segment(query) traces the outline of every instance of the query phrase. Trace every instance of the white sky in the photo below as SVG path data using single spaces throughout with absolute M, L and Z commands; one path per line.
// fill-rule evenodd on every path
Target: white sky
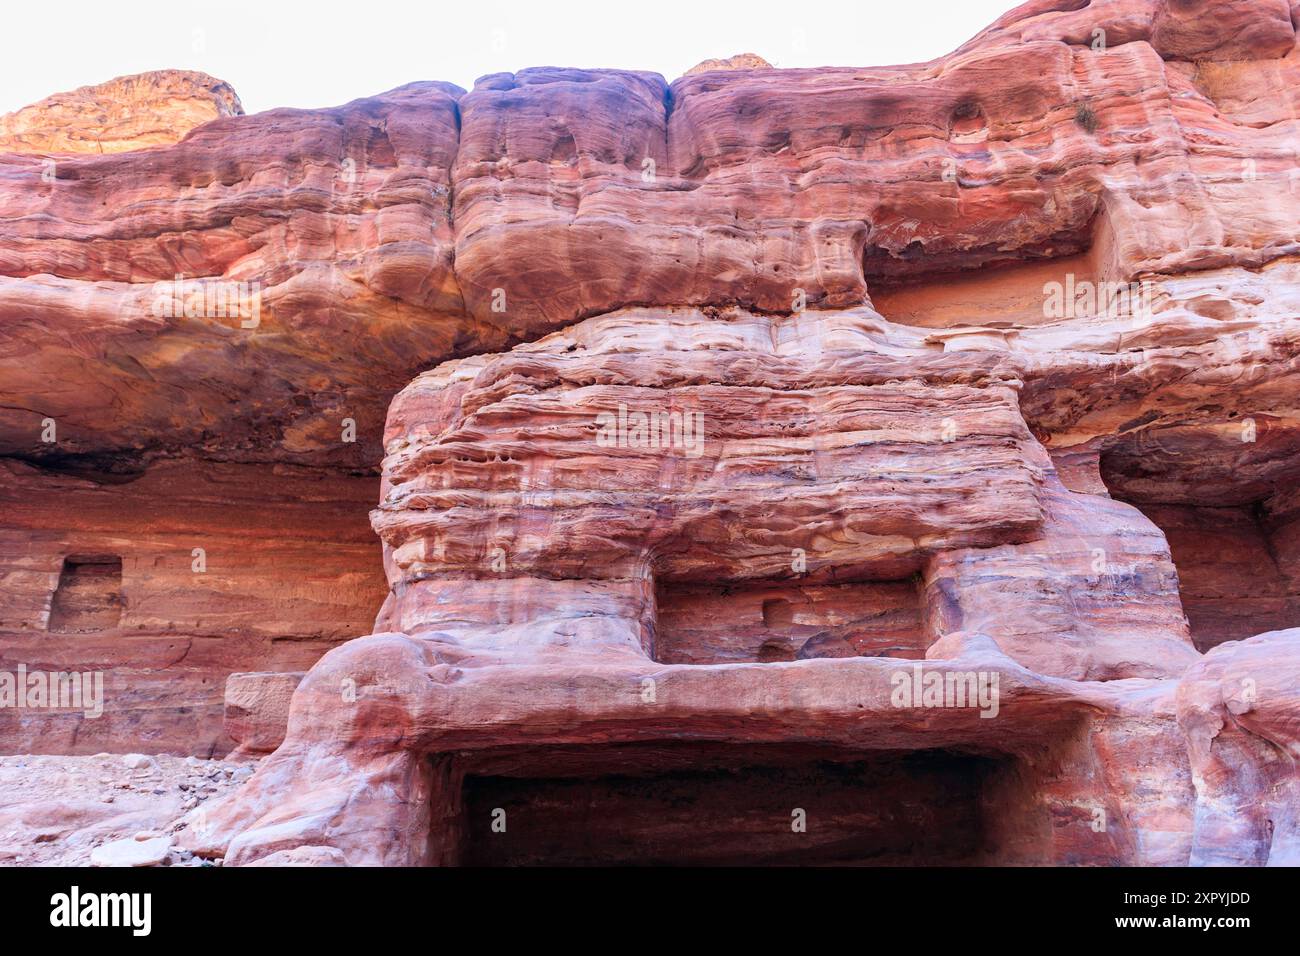
M 90 0 L 6 4 L 2 15 L 6 42 L 0 68 L 0 114 L 52 94 L 126 74 L 164 68 L 199 69 L 231 83 L 249 113 L 280 106 L 314 107 L 335 105 L 416 80 L 447 80 L 468 89 L 478 76 L 533 66 L 611 67 L 659 72 L 670 81 L 703 59 L 753 51 L 781 67 L 872 66 L 926 61 L 953 50 L 1020 0 L 529 0 L 406 0 L 319 0 L 309 3 L 275 0 L 206 2 L 151 0 L 121 4 Z

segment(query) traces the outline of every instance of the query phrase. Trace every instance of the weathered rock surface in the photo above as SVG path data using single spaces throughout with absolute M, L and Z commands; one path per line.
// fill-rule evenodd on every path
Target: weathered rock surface
M 703 72 L 760 69 L 769 69 L 773 66 L 759 55 L 752 53 L 742 53 L 729 57 L 720 59 L 714 58 L 705 60 L 686 71 L 684 75 L 688 76 Z
M 231 758 L 270 753 L 282 743 L 293 694 L 304 675 L 304 671 L 281 673 L 233 673 L 225 681 L 224 714 L 225 733 L 237 744 Z
M 235 744 L 223 729 L 223 695 L 228 674 L 246 671 L 304 671 L 332 646 L 369 631 L 385 590 L 378 549 L 364 518 L 376 495 L 373 480 L 294 468 L 176 460 L 155 462 L 139 474 L 49 472 L 13 460 L 0 465 L 0 673 L 15 674 L 20 666 L 45 673 L 100 674 L 102 712 L 86 706 L 39 710 L 0 706 L 0 739 L 6 752 L 92 753 L 146 749 L 151 752 L 221 756 Z
M 1196 837 L 1190 858 L 1193 864 L 1294 866 L 1300 863 L 1300 779 L 1295 766 L 1300 756 L 1300 648 L 1300 629 L 1262 634 L 1241 642 L 1228 642 L 1213 649 L 1191 668 L 1179 685 L 1177 701 L 1178 721 L 1188 742 L 1188 751 L 1198 797 Z
M 109 154 L 174 144 L 199 125 L 224 117 L 239 116 L 245 111 L 231 86 L 206 74 L 191 71 L 167 70 L 121 77 L 103 83 L 52 96 L 23 109 L 0 116 L 0 152 L 48 154 L 79 153 Z
M 1300 828 L 1296 770 L 1300 667 L 1300 65 L 1293 9 L 1282 0 L 1032 0 L 942 60 L 900 67 L 779 71 L 748 60 L 683 76 L 547 67 L 481 78 L 472 91 L 423 82 L 336 108 L 216 119 L 169 147 L 59 161 L 52 182 L 32 155 L 0 154 L 0 451 L 6 456 L 2 663 L 107 670 L 104 716 L 21 712 L 3 731 L 24 748 L 270 753 L 243 787 L 190 811 L 176 835 L 181 852 L 240 865 L 629 863 L 1294 864 Z M 191 570 L 192 548 L 204 549 L 211 578 Z
M 334 111 L 281 110 L 208 122 L 172 147 L 106 156 L 64 158 L 48 183 L 34 157 L 0 154 L 0 315 L 5 391 L 2 451 L 31 457 L 168 452 L 177 448 L 247 459 L 321 462 L 358 469 L 372 467 L 386 397 L 430 361 L 474 344 L 478 334 L 460 320 L 461 299 L 451 275 L 450 166 L 456 150 L 456 87 L 420 84 Z M 47 416 L 60 423 L 57 448 L 42 440 L 41 421 Z M 342 441 L 346 418 L 355 422 L 356 442 Z
M 154 451 L 180 445 L 226 455 L 374 467 L 385 400 L 419 371 L 454 355 L 495 349 L 628 305 L 726 305 L 788 312 L 797 298 L 816 308 L 848 307 L 993 265 L 1022 268 L 1080 254 L 1079 278 L 1125 282 L 1143 275 L 1262 265 L 1299 250 L 1300 182 L 1294 143 L 1300 63 L 1282 3 L 1205 2 L 1185 18 L 1236 49 L 1230 62 L 1190 60 L 1152 46 L 1153 22 L 1171 18 L 1164 0 L 1115 0 L 1069 11 L 1028 3 L 948 58 L 925 65 L 865 69 L 708 71 L 667 83 L 655 74 L 542 68 L 482 78 L 468 94 L 448 84 L 419 83 L 330 110 L 284 110 L 218 119 L 166 148 L 61 160 L 48 182 L 35 156 L 0 157 L 0 362 L 6 385 L 0 416 L 0 452 L 29 456 Z M 196 287 L 158 291 L 180 275 L 198 284 L 256 283 L 259 320 L 187 311 Z M 61 425 L 58 451 L 40 440 L 45 416 Z M 343 417 L 357 421 L 357 443 L 338 442 Z M 1104 49 L 1091 46 L 1091 25 L 1107 30 Z M 1041 273 L 1030 286 L 1041 323 Z M 1015 270 L 988 280 L 1012 288 Z
M 91 852 L 90 863 L 91 867 L 141 867 L 163 865 L 172 847 L 172 840 L 167 836 L 141 838 L 139 834 L 134 838 L 114 841 L 97 847 Z

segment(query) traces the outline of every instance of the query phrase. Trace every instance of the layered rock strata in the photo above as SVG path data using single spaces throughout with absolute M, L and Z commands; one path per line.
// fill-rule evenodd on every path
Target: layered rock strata
M 1285 1 L 1033 0 L 940 61 L 901 67 L 780 71 L 745 62 L 667 82 L 655 74 L 543 68 L 482 78 L 470 92 L 426 82 L 337 108 L 217 119 L 170 146 L 109 156 L 0 155 L 0 438 L 17 518 L 5 535 L 4 659 L 99 660 L 126 676 L 105 699 L 110 722 L 40 716 L 17 725 L 18 747 L 94 750 L 140 738 L 266 757 L 244 787 L 187 818 L 185 850 L 234 864 L 863 863 L 1159 865 L 1296 862 L 1300 636 L 1300 363 L 1300 185 L 1295 12 Z M 194 547 L 208 549 L 211 579 L 187 568 Z

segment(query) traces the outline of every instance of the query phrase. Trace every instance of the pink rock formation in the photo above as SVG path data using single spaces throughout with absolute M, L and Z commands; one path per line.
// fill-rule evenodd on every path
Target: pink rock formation
M 1158 865 L 1295 862 L 1300 838 L 1295 766 L 1300 646 L 1300 167 L 1300 52 L 1285 1 L 1032 0 L 941 61 L 896 68 L 706 70 L 668 84 L 656 74 L 543 68 L 482 78 L 470 92 L 426 82 L 337 108 L 219 119 L 158 150 L 58 159 L 52 181 L 30 155 L 0 155 L 0 455 L 11 457 L 0 663 L 100 661 L 111 677 L 104 724 L 79 714 L 23 718 L 5 736 L 33 750 L 119 747 L 273 752 L 238 792 L 190 814 L 181 838 L 187 850 L 236 864 L 709 863 L 791 862 Z M 191 548 L 206 548 L 209 578 L 189 569 Z
M 238 744 L 230 759 L 272 753 L 283 742 L 292 696 L 304 676 L 304 672 L 230 674 L 225 683 L 224 713 L 225 733 Z
M 53 173 L 35 157 L 0 154 L 0 216 L 11 221 L 0 238 L 0 309 L 6 406 L 0 413 L 0 452 L 25 457 L 167 454 L 178 447 L 219 458 L 323 464 L 355 470 L 373 468 L 387 397 L 429 362 L 484 341 L 505 341 L 456 318 L 463 305 L 453 279 L 448 170 L 456 147 L 456 87 L 424 83 L 333 111 L 282 110 L 209 122 L 172 147 L 107 156 L 61 158 Z M 60 422 L 57 447 L 41 440 L 44 416 Z M 346 419 L 355 422 L 355 442 L 342 441 Z M 51 389 L 50 380 L 79 383 L 77 388 Z
M 1296 865 L 1300 860 L 1300 780 L 1294 766 L 1300 755 L 1300 705 L 1296 691 L 1300 677 L 1300 659 L 1296 651 L 1296 630 L 1271 632 L 1214 648 L 1184 674 L 1177 693 L 1178 722 L 1188 743 L 1188 754 L 1198 794 L 1198 817 L 1191 857 L 1193 864 L 1234 865 Z

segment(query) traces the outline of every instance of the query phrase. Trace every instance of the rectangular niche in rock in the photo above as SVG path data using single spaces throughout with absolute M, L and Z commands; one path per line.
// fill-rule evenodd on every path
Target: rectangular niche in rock
M 662 663 L 697 664 L 789 661 L 821 657 L 880 656 L 923 659 L 926 648 L 920 591 L 916 578 L 846 584 L 812 585 L 770 581 L 718 586 L 667 583 L 658 585 L 656 596 L 657 620 L 654 658 Z
M 57 588 L 52 599 L 48 630 L 55 633 L 82 633 L 112 629 L 118 626 L 123 611 L 122 586 L 122 561 L 119 556 L 99 555 L 76 555 L 65 557 Z

